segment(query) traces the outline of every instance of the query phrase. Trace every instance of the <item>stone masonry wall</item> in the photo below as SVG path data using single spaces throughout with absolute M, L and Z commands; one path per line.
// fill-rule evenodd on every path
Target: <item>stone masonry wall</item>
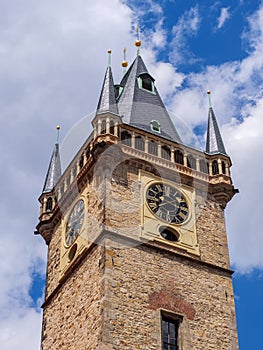
M 115 242 L 108 241 L 107 253 L 109 263 L 106 269 L 106 274 L 108 289 L 108 306 L 107 319 L 104 329 L 104 336 L 108 343 L 108 349 L 125 349 L 130 350 L 134 349 L 153 350 L 161 349 L 160 308 L 184 316 L 180 331 L 181 336 L 180 345 L 180 350 L 217 350 L 238 350 L 235 320 L 234 301 L 232 288 L 231 275 L 174 255 L 168 252 L 160 251 L 144 245 L 123 249 L 118 249 Z M 116 248 L 111 248 L 112 244 Z
M 71 275 L 66 280 L 52 299 L 44 309 L 43 320 L 42 343 L 42 350 L 93 350 L 98 349 L 103 318 L 102 313 L 102 305 L 101 300 L 104 293 L 103 272 L 103 264 L 101 264 L 102 252 L 102 247 L 98 246 L 92 251 L 80 265 L 76 267 Z

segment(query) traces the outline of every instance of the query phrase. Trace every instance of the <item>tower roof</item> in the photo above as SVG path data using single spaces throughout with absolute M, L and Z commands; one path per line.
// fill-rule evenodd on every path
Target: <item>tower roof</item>
M 119 111 L 119 113 L 122 117 L 123 122 L 144 130 L 151 132 L 156 133 L 152 126 L 152 122 L 157 122 L 160 127 L 158 131 L 159 135 L 177 142 L 182 142 L 180 137 L 176 130 L 170 117 L 154 84 L 154 78 L 149 73 L 139 53 L 136 58 L 123 78 L 120 85 L 123 89 L 117 102 Z
M 54 147 L 51 158 L 44 185 L 42 193 L 46 193 L 52 191 L 61 176 L 61 167 L 60 156 L 58 138 L 57 136 L 57 140 Z M 57 127 L 57 130 L 59 130 L 59 127 Z
M 117 114 L 118 110 L 116 102 L 115 93 L 114 83 L 111 69 L 110 64 L 107 68 L 105 75 L 103 84 L 97 108 L 97 113 L 95 114 L 99 114 L 105 112 L 111 112 Z
M 216 153 L 221 153 L 227 155 L 224 145 L 218 125 L 212 106 L 209 107 L 208 120 L 207 136 L 206 143 L 206 152 L 211 154 Z

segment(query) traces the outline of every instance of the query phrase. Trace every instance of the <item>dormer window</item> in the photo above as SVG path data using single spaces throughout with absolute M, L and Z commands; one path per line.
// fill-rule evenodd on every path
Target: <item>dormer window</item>
M 155 92 L 154 79 L 147 73 L 141 73 L 138 78 L 138 82 L 139 88 L 140 88 L 144 90 L 148 91 L 155 94 Z
M 151 129 L 152 131 L 157 133 L 161 133 L 161 127 L 159 122 L 155 120 L 152 120 L 150 123 Z
M 119 85 L 114 85 L 115 91 L 115 98 L 118 100 L 123 90 L 123 86 Z

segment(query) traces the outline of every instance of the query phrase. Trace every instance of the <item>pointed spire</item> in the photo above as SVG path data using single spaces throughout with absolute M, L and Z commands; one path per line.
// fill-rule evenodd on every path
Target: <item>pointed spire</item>
M 211 101 L 211 91 L 209 90 L 208 89 L 207 94 L 209 99 L 209 103 L 208 124 L 207 132 L 206 147 L 206 152 L 211 154 L 216 153 L 221 153 L 227 155 L 224 145 L 218 125 L 212 106 Z
M 57 130 L 56 142 L 52 153 L 52 154 L 49 166 L 44 185 L 42 193 L 44 193 L 51 192 L 55 186 L 59 179 L 61 175 L 61 166 L 59 148 L 59 133 L 60 127 L 58 124 L 56 128 Z
M 153 123 L 156 122 L 160 125 L 160 130 L 156 132 L 159 135 L 174 141 L 182 142 L 165 107 L 161 98 L 154 84 L 154 78 L 149 74 L 141 56 L 138 55 L 124 76 L 120 84 L 124 88 L 118 100 L 118 109 L 124 123 L 129 124 L 152 133 L 156 133 L 153 127 Z
M 99 101 L 97 108 L 97 114 L 107 112 L 111 112 L 117 114 L 118 114 L 118 111 L 115 97 L 115 93 L 114 84 L 111 68 L 111 50 L 108 50 L 109 57 L 108 62 L 108 66 L 106 71 Z

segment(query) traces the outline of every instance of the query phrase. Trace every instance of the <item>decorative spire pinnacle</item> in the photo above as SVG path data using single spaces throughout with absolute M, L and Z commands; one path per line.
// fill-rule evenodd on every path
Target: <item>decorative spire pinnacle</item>
M 56 139 L 56 144 L 59 144 L 59 133 L 60 127 L 58 124 L 56 127 L 57 132 Z
M 227 154 L 224 145 L 220 131 L 218 125 L 212 106 L 211 101 L 211 92 L 209 89 L 207 92 L 209 99 L 209 103 L 208 124 L 207 132 L 206 147 L 206 152 L 211 154 L 218 153 Z
M 140 54 L 140 50 L 141 42 L 139 34 L 139 29 L 138 25 L 136 29 L 137 37 L 137 38 L 135 42 L 135 46 L 137 47 L 137 56 L 141 55 Z
M 124 58 L 122 62 L 123 71 L 123 75 L 125 75 L 127 66 L 128 66 L 128 63 L 126 59 L 126 48 L 124 48 L 123 53 Z
M 212 91 L 208 90 L 207 91 L 208 98 L 209 108 L 212 108 L 211 97 L 211 92 Z
M 111 54 L 112 52 L 109 48 L 108 53 L 108 67 L 112 66 L 111 65 Z
M 118 114 L 118 110 L 116 102 L 115 93 L 114 83 L 110 64 L 111 50 L 108 50 L 109 58 L 108 66 L 105 75 L 101 92 L 97 108 L 97 112 L 96 114 L 108 112 L 113 112 L 111 113 Z
M 44 185 L 43 189 L 43 193 L 51 192 L 55 186 L 61 176 L 61 164 L 60 160 L 59 143 L 58 144 L 59 138 L 59 133 L 60 127 L 58 124 L 56 127 L 57 130 L 56 141 L 52 154 L 49 166 Z

